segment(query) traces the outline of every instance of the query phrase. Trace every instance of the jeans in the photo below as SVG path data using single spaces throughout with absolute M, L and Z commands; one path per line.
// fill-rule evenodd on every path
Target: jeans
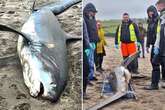
M 91 51 L 88 58 L 89 66 L 89 80 L 92 80 L 94 76 L 94 55 L 95 49 L 92 49 L 91 47 Z
M 158 53 L 158 55 L 154 55 L 153 49 L 154 51 L 154 47 L 153 45 L 151 53 L 151 57 L 152 71 L 152 85 L 153 85 L 157 86 L 159 82 L 160 78 L 160 73 L 162 73 L 162 78 L 164 81 L 165 77 L 165 57 L 164 56 L 160 56 Z M 160 68 L 161 65 L 161 70 Z

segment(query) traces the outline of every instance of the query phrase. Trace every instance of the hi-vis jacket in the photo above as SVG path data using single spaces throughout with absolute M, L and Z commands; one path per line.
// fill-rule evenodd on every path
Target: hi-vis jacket
M 99 42 L 97 44 L 97 53 L 99 54 L 100 53 L 104 53 L 105 52 L 104 47 L 106 45 L 107 45 L 104 34 L 104 30 L 101 28 L 99 29 L 98 30 Z
M 160 28 L 161 23 L 160 25 L 160 19 L 158 22 L 157 29 L 156 40 L 154 46 L 158 48 L 159 48 L 160 38 L 160 30 L 161 26 Z
M 136 24 L 131 21 L 130 21 L 127 23 L 122 22 L 122 24 L 118 26 L 116 33 L 115 40 L 115 44 L 120 44 L 120 42 L 127 43 L 131 43 L 136 41 L 140 42 L 139 35 L 139 30 Z
M 165 57 L 165 11 L 163 10 L 160 14 L 160 21 L 162 22 L 158 22 L 158 26 L 160 27 L 157 27 L 157 37 L 156 38 L 155 47 L 159 48 L 159 55 Z

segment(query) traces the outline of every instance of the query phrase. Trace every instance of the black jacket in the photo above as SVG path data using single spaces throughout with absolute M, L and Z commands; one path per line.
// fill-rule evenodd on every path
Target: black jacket
M 150 45 L 154 45 L 156 40 L 157 28 L 159 17 L 158 13 L 155 7 L 154 6 L 150 6 L 147 10 L 147 15 L 149 12 L 150 11 L 154 12 L 154 14 L 152 18 L 151 19 L 148 15 L 148 21 L 147 19 L 148 24 L 147 31 L 147 40 L 146 47 L 150 47 Z
M 88 48 L 89 50 L 90 46 L 89 43 L 89 39 L 86 26 L 86 24 L 83 20 L 83 50 L 87 49 Z
M 130 19 L 128 23 L 122 22 L 121 27 L 121 32 L 120 41 L 124 43 L 132 43 L 132 41 L 130 39 L 130 33 L 129 28 L 130 24 L 133 24 L 135 30 L 136 38 L 137 36 L 137 41 L 140 42 L 139 35 L 139 30 L 136 24 L 134 23 L 133 23 Z M 118 39 L 119 25 L 116 31 L 115 40 L 115 44 L 118 44 Z
M 95 42 L 96 44 L 99 40 L 98 33 L 97 32 L 96 21 L 95 17 L 91 17 L 88 15 L 89 11 L 96 12 L 96 8 L 95 7 L 92 3 L 88 3 L 84 8 L 83 13 L 83 17 L 86 24 L 88 34 L 89 38 L 90 43 L 91 42 Z
M 164 9 L 161 13 L 160 19 L 161 21 L 161 25 L 160 36 L 160 40 L 159 44 L 160 54 L 159 52 L 160 56 L 161 56 L 165 57 L 165 11 Z

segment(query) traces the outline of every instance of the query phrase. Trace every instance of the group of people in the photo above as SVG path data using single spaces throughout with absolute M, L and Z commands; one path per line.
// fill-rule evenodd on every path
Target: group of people
M 140 47 L 142 47 L 142 57 L 145 58 L 145 46 L 144 44 L 145 40 L 145 36 L 147 36 L 146 46 L 146 50 L 149 54 L 150 46 L 151 48 L 151 54 L 150 61 L 152 65 L 152 74 L 151 83 L 150 85 L 145 87 L 144 89 L 147 90 L 155 90 L 159 89 L 159 83 L 160 79 L 165 83 L 165 0 L 158 0 L 157 4 L 156 2 L 156 7 L 152 6 L 148 7 L 147 11 L 148 17 L 147 24 L 147 30 L 144 29 L 142 21 L 137 24 L 130 19 L 128 13 L 124 13 L 122 17 L 122 22 L 117 28 L 115 36 L 115 49 L 119 49 L 120 46 L 121 53 L 124 59 L 140 50 Z M 100 21 L 96 21 L 95 14 L 96 16 L 97 11 L 95 7 L 92 3 L 88 3 L 84 8 L 83 13 L 83 64 L 83 94 L 85 99 L 88 97 L 86 93 L 86 88 L 88 84 L 91 84 L 90 80 L 97 80 L 97 79 L 94 74 L 94 64 L 95 66 L 97 71 L 101 72 L 104 71 L 102 67 L 103 57 L 104 55 L 105 57 L 105 50 L 104 46 L 107 45 L 107 44 L 104 37 L 104 32 L 102 28 L 101 23 Z M 128 70 L 133 74 L 138 74 L 138 59 L 135 59 L 133 62 L 128 65 Z M 161 72 L 162 74 L 162 78 L 160 78 L 160 74 Z M 161 86 L 165 89 L 165 84 Z M 157 9 L 160 13 L 160 16 L 157 11 Z

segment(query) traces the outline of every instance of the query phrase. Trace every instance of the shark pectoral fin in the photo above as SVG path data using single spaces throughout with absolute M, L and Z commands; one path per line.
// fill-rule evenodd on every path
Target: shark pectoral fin
M 50 6 L 49 5 L 46 7 L 51 7 L 50 8 L 54 14 L 57 15 L 58 15 L 66 10 L 72 6 L 77 4 L 78 3 L 79 3 L 83 0 L 63 0 L 58 4 L 53 4 Z
M 0 24 L 0 31 L 4 31 L 11 32 L 18 34 L 25 38 L 27 42 L 28 40 L 28 42 L 31 41 L 29 42 L 33 41 L 27 36 L 29 35 L 26 35 L 26 34 L 16 30 L 17 29 L 14 29 L 3 24 Z
M 37 0 L 34 0 L 32 8 L 32 12 L 39 10 L 42 8 L 46 8 L 51 10 L 54 14 L 54 15 L 58 15 L 62 13 L 66 10 L 70 8 L 70 7 L 79 3 L 83 1 L 81 0 L 63 0 L 53 3 L 54 4 L 45 5 L 35 8 L 35 1 Z

